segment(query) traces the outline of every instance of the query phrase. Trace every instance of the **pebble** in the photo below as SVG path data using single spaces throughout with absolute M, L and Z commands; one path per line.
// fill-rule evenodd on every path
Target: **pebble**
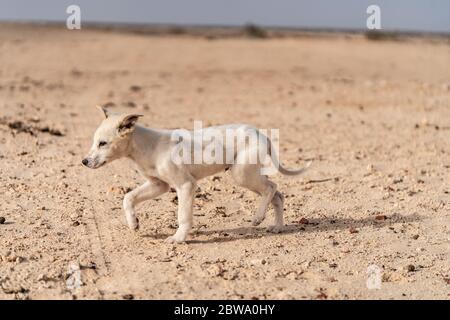
M 360 232 L 356 229 L 352 227 L 349 229 L 349 232 L 352 234 Z
M 405 269 L 406 271 L 410 272 L 414 272 L 416 269 L 414 265 L 410 264 L 406 266 Z
M 118 186 L 120 187 L 114 186 L 110 186 L 108 190 L 108 193 L 112 194 L 123 195 L 131 191 L 132 189 L 128 187 L 124 187 Z
M 301 224 L 309 224 L 309 220 L 305 218 L 301 218 L 298 223 Z
M 413 234 L 412 239 L 416 240 L 420 237 L 419 236 L 418 234 L 415 235 L 414 236 Z
M 257 266 L 258 265 L 264 265 L 268 262 L 264 259 L 254 259 L 250 261 L 251 265 Z
M 122 297 L 123 299 L 128 300 L 133 300 L 134 298 L 135 297 L 131 294 L 124 294 Z
M 137 85 L 133 85 L 131 86 L 130 87 L 130 91 L 137 92 L 141 90 L 141 87 Z
M 4 224 L 6 220 L 4 217 L 0 217 L 0 224 Z

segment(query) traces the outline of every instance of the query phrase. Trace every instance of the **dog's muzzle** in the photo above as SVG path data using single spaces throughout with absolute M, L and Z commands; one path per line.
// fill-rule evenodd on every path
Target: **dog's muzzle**
M 91 169 L 96 169 L 102 166 L 107 162 L 105 161 L 99 162 L 96 158 L 92 159 L 88 158 L 86 158 L 82 160 L 82 164 L 87 167 Z

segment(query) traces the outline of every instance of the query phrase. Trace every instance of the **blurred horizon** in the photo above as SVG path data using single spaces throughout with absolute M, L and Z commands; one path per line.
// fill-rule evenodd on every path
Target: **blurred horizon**
M 366 0 L 344 0 L 339 2 L 322 0 L 282 0 L 278 1 L 264 0 L 228 0 L 227 2 L 211 0 L 193 0 L 189 1 L 169 0 L 130 0 L 126 2 L 118 0 L 99 0 L 95 1 L 83 0 L 74 1 L 62 0 L 42 0 L 36 3 L 24 0 L 0 0 L 0 22 L 64 22 L 68 16 L 65 9 L 70 5 L 78 5 L 81 9 L 81 23 L 90 24 L 96 23 L 105 24 L 169 25 L 235 27 L 250 23 L 264 27 L 279 27 L 300 29 L 355 30 L 366 31 L 367 7 L 374 4 L 381 8 L 381 31 L 415 32 L 450 33 L 450 1 L 440 0 L 421 1 L 417 0 L 398 0 L 394 2 L 387 0 L 370 1 Z

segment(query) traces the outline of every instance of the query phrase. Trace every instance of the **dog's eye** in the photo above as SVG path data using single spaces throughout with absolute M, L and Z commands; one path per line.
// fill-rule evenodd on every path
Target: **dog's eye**
M 101 147 L 106 145 L 108 143 L 105 141 L 100 141 L 98 145 L 98 147 Z

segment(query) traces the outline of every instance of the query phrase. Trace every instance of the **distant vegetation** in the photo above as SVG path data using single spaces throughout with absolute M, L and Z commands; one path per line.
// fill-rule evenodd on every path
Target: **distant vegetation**
M 249 24 L 245 25 L 243 30 L 245 35 L 252 38 L 267 38 L 268 36 L 267 32 L 262 27 L 252 24 Z
M 168 29 L 168 33 L 170 34 L 177 35 L 186 34 L 187 32 L 188 31 L 184 28 L 180 26 L 172 26 Z
M 438 33 L 374 30 L 364 31 L 354 30 L 322 29 L 268 26 L 264 27 L 251 23 L 239 26 L 201 25 L 147 24 L 92 23 L 85 23 L 82 28 L 112 32 L 121 32 L 152 36 L 170 35 L 202 37 L 210 40 L 235 37 L 240 38 L 244 37 L 257 39 L 278 38 L 292 37 L 293 38 L 317 37 L 326 38 L 344 35 L 349 37 L 358 36 L 362 36 L 371 41 L 407 41 L 413 38 L 420 39 L 425 39 L 429 41 L 450 43 L 450 33 Z M 20 26 L 29 25 L 34 27 L 47 28 L 60 27 L 60 23 L 53 22 L 37 23 L 22 23 L 0 22 L 0 28 L 10 25 L 12 26 L 16 25 Z
M 386 32 L 378 30 L 371 30 L 366 32 L 365 31 L 365 36 L 368 40 L 379 41 L 385 41 L 389 40 L 394 41 L 398 41 L 400 40 L 400 36 L 396 33 L 392 32 Z

